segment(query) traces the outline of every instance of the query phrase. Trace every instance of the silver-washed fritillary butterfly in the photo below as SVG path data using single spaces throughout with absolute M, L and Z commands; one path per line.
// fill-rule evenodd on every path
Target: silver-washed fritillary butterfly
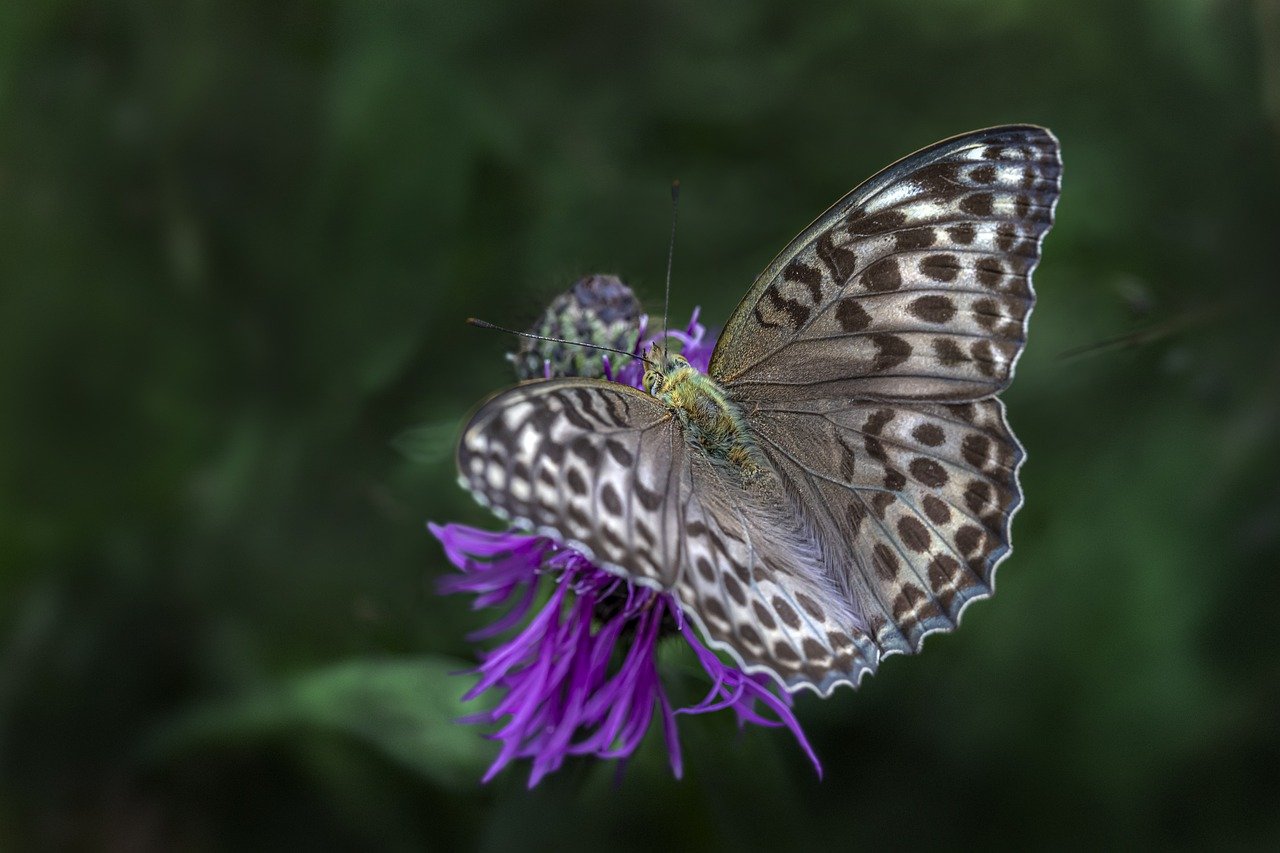
M 1023 347 L 1034 296 L 1031 279 L 1060 192 L 1059 144 L 1048 130 L 1033 126 L 1002 126 L 939 142 L 892 165 L 847 194 L 786 247 L 757 279 L 724 328 L 706 375 L 656 346 L 643 391 L 598 379 L 565 378 L 521 384 L 486 400 L 466 427 L 457 453 L 461 483 L 498 515 L 580 550 L 607 571 L 671 592 L 713 645 L 732 654 L 747 671 L 766 671 L 792 691 L 805 686 L 825 695 L 841 682 L 855 685 L 888 654 L 917 651 L 926 635 L 955 628 L 967 603 L 992 594 L 996 567 L 1010 550 L 1010 520 L 1022 501 L 1017 473 L 1024 456 L 995 395 L 1007 387 Z

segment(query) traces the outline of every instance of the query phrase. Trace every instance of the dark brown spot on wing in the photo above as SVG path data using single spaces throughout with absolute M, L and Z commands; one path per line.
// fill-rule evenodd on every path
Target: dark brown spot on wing
M 908 307 L 909 312 L 920 319 L 930 323 L 941 324 L 949 322 L 956 315 L 956 308 L 953 302 L 949 297 L 940 295 L 927 295 L 914 300 Z
M 874 235 L 899 228 L 906 220 L 906 214 L 898 210 L 887 210 L 874 214 L 868 214 L 860 210 L 855 210 L 846 217 L 845 224 L 846 229 L 850 234 L 865 235 Z
M 866 328 L 871 322 L 871 317 L 858 303 L 856 299 L 850 298 L 843 298 L 836 304 L 835 313 L 837 321 L 845 332 L 859 332 Z
M 960 551 L 967 556 L 978 551 L 982 541 L 983 535 L 982 530 L 976 526 L 972 525 L 964 525 L 955 533 L 955 542 Z
M 994 195 L 988 192 L 971 194 L 961 201 L 960 208 L 965 213 L 981 218 L 989 217 L 993 211 Z
M 729 573 L 723 573 L 721 577 L 722 582 L 726 591 L 736 604 L 741 607 L 746 605 L 747 599 L 742 586 L 734 575 Z
M 883 580 L 890 581 L 895 579 L 900 569 L 900 562 L 898 557 L 890 547 L 881 541 L 873 547 L 872 563 L 877 575 Z
M 875 410 L 869 414 L 862 428 L 863 433 L 869 435 L 879 435 L 887 424 L 893 420 L 895 416 L 894 410 L 889 408 L 881 408 Z
M 704 598 L 699 600 L 699 609 L 723 624 L 731 624 L 727 612 L 722 604 L 714 598 Z
M 995 242 L 998 249 L 1004 252 L 1009 252 L 1018 236 L 1017 228 L 1011 223 L 1005 222 L 997 226 Z
M 821 661 L 829 657 L 829 652 L 816 640 L 810 637 L 806 637 L 802 643 L 802 650 L 805 656 L 811 661 L 816 660 Z
M 988 340 L 980 340 L 973 343 L 970 348 L 970 354 L 976 366 L 980 372 L 989 377 L 995 377 L 996 368 L 992 346 Z
M 935 338 L 932 343 L 934 349 L 940 363 L 945 366 L 952 366 L 968 360 L 959 346 L 952 338 Z
M 932 246 L 936 240 L 936 230 L 931 227 L 920 227 L 902 231 L 896 235 L 896 249 L 901 252 L 923 249 Z
M 538 450 L 549 462 L 558 466 L 563 463 L 567 450 L 566 446 L 560 442 L 552 441 L 540 441 Z
M 966 505 L 973 514 L 980 515 L 988 506 L 991 500 L 992 491 L 989 483 L 975 479 L 969 483 L 964 494 Z
M 757 620 L 765 629 L 770 630 L 774 629 L 777 623 L 772 614 L 766 607 L 757 601 L 753 600 L 752 605 Z
M 778 596 L 773 596 L 772 603 L 774 608 L 778 615 L 786 625 L 794 630 L 798 630 L 801 626 L 801 621 L 798 615 L 786 600 Z
M 953 583 L 955 578 L 960 574 L 960 563 L 951 556 L 946 554 L 938 554 L 929 563 L 928 574 L 932 586 L 935 590 Z
M 896 336 L 884 333 L 871 335 L 871 341 L 876 346 L 877 352 L 871 366 L 872 370 L 878 372 L 887 370 L 904 362 L 911 356 L 912 348 L 906 340 Z
M 600 464 L 600 452 L 591 439 L 584 435 L 580 435 L 571 442 L 570 449 L 572 453 L 582 459 L 590 469 L 594 469 Z M 565 414 L 573 410 L 565 408 Z M 590 423 L 587 428 L 595 428 Z M 553 444 L 556 442 L 546 442 L 543 444 Z
M 988 437 L 978 434 L 970 434 L 963 440 L 961 449 L 964 460 L 976 469 L 981 470 L 985 467 L 989 455 L 991 442 Z
M 936 594 L 943 609 L 948 612 L 952 610 L 956 593 L 953 579 L 959 572 L 959 562 L 949 555 L 939 554 L 932 559 L 927 570 L 927 577 L 932 591 Z
M 1004 267 L 998 259 L 983 257 L 978 260 L 975 265 L 976 276 L 979 283 L 986 287 L 994 289 L 999 285 L 1004 275 Z
M 929 549 L 930 537 L 927 529 L 917 518 L 910 516 L 905 516 L 898 521 L 897 529 L 903 543 L 911 550 L 920 553 L 924 553 Z
M 910 181 L 918 187 L 921 193 L 936 200 L 945 201 L 952 199 L 962 190 L 958 181 L 962 165 L 958 163 L 942 161 L 925 166 L 913 172 Z
M 788 280 L 812 286 L 821 284 L 822 278 L 819 270 L 804 263 L 797 259 L 793 259 L 783 270 L 783 276 Z
M 986 164 L 975 168 L 970 171 L 970 178 L 975 182 L 981 184 L 990 184 L 994 182 L 996 178 L 996 170 L 994 165 Z
M 797 301 L 783 297 L 779 291 L 776 281 L 765 290 L 765 295 L 774 309 L 786 313 L 794 327 L 803 326 L 808 320 L 811 314 L 810 309 Z
M 979 325 L 988 330 L 993 330 L 997 322 L 1002 319 L 997 302 L 993 299 L 983 298 L 972 303 L 972 312 L 975 320 Z
M 955 280 L 959 272 L 959 266 L 956 256 L 951 254 L 936 254 L 927 256 L 920 260 L 918 268 L 921 273 L 932 280 L 942 282 L 949 282 Z
M 624 467 L 631 467 L 634 463 L 634 459 L 633 455 L 627 447 L 620 442 L 615 440 L 607 440 L 605 446 L 607 451 L 611 457 L 620 465 Z
M 917 441 L 926 446 L 935 447 L 939 446 L 945 442 L 945 434 L 941 427 L 933 423 L 926 422 L 917 425 L 912 431 L 912 435 Z
M 615 516 L 623 514 L 623 504 L 614 486 L 610 482 L 605 482 L 601 488 L 601 500 L 606 510 Z
M 861 274 L 860 281 L 863 287 L 874 292 L 885 292 L 895 290 L 901 287 L 902 281 L 897 261 L 893 258 L 884 258 L 874 264 Z
M 774 655 L 778 662 L 793 668 L 799 663 L 800 657 L 790 645 L 783 641 L 777 641 L 774 647 Z
M 590 530 L 592 526 L 590 517 L 575 505 L 570 504 L 566 510 L 566 516 L 574 525 L 583 530 Z
M 825 621 L 825 614 L 822 608 L 814 601 L 803 593 L 796 593 L 795 597 L 797 601 L 806 612 L 814 619 L 820 622 Z
M 662 506 L 664 499 L 664 495 L 659 491 L 655 489 L 649 489 L 637 480 L 633 484 L 633 490 L 637 498 L 645 509 L 651 510 L 655 510 Z
M 922 503 L 925 514 L 934 524 L 943 525 L 949 523 L 951 516 L 951 511 L 949 506 L 945 502 L 933 495 L 926 495 L 923 499 Z
M 908 466 L 911 474 L 917 481 L 931 488 L 939 488 L 947 483 L 948 477 L 945 470 L 937 461 L 923 457 L 916 457 Z
M 835 245 L 833 240 L 832 231 L 828 230 L 817 240 L 816 251 L 819 258 L 827 267 L 833 279 L 837 285 L 844 285 L 851 277 L 855 271 L 857 260 L 857 254 L 851 250 Z M 820 296 L 815 296 L 815 303 L 820 301 Z

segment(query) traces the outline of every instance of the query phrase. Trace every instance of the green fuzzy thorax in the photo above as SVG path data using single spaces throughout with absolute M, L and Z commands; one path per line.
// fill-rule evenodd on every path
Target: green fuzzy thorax
M 643 381 L 646 390 L 665 404 L 680 418 L 689 440 L 703 448 L 714 461 L 731 466 L 745 476 L 751 476 L 759 472 L 750 432 L 737 406 L 728 400 L 723 390 L 712 378 L 693 367 L 680 355 L 668 354 L 655 344 L 648 356 L 655 366 L 646 370 Z

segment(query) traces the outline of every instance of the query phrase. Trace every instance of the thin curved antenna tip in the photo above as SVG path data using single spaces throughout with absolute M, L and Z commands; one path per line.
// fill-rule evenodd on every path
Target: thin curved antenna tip
M 669 330 L 668 326 L 671 282 L 674 251 L 674 243 L 676 231 L 680 190 L 680 183 L 677 179 L 672 181 L 671 190 L 672 209 L 671 218 L 671 231 L 670 235 L 664 304 L 662 339 L 665 347 Z
M 474 317 L 466 318 L 466 324 L 474 327 L 494 330 L 532 339 L 611 352 L 628 357 L 637 359 L 650 366 L 655 366 L 651 360 L 642 354 L 588 342 L 574 341 L 506 328 Z

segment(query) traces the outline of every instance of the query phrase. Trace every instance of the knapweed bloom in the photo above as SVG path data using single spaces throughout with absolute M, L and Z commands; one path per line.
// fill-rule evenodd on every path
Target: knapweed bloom
M 467 717 L 464 721 L 497 727 L 490 736 L 502 745 L 484 780 L 488 781 L 515 759 L 531 759 L 530 787 L 575 755 L 625 760 L 638 748 L 657 715 L 675 776 L 683 771 L 676 716 L 732 710 L 739 723 L 789 728 L 820 774 L 822 769 L 791 708 L 790 696 L 765 675 L 746 674 L 703 645 L 672 594 L 640 586 L 602 570 L 583 555 L 546 537 L 515 530 L 489 532 L 457 524 L 428 525 L 443 546 L 448 559 L 463 572 L 441 580 L 442 592 L 473 594 L 473 610 L 499 609 L 501 615 L 470 638 L 497 643 L 481 652 L 478 679 L 466 697 L 493 696 L 492 709 Z M 661 642 L 687 643 L 710 684 L 704 698 L 694 704 L 676 708 L 666 694 L 656 658 Z M 682 353 L 693 366 L 705 371 L 715 344 L 695 315 L 686 328 L 668 334 L 682 344 Z M 568 295 L 589 308 L 603 281 L 609 300 L 621 304 L 631 292 L 610 276 L 584 279 Z M 639 360 L 607 356 L 599 363 L 605 379 L 640 387 L 644 366 Z M 630 340 L 587 338 L 587 342 L 644 352 L 644 318 L 630 328 Z M 543 374 L 556 376 L 570 363 L 565 359 L 554 369 L 548 355 Z
M 636 343 L 642 308 L 631 289 L 614 275 L 592 275 L 580 279 L 567 291 L 556 297 L 529 330 L 530 334 L 563 341 L 584 342 L 626 350 Z M 519 339 L 517 351 L 508 355 L 519 378 L 523 380 L 557 376 L 603 377 L 605 364 L 596 350 L 555 341 L 528 337 Z

